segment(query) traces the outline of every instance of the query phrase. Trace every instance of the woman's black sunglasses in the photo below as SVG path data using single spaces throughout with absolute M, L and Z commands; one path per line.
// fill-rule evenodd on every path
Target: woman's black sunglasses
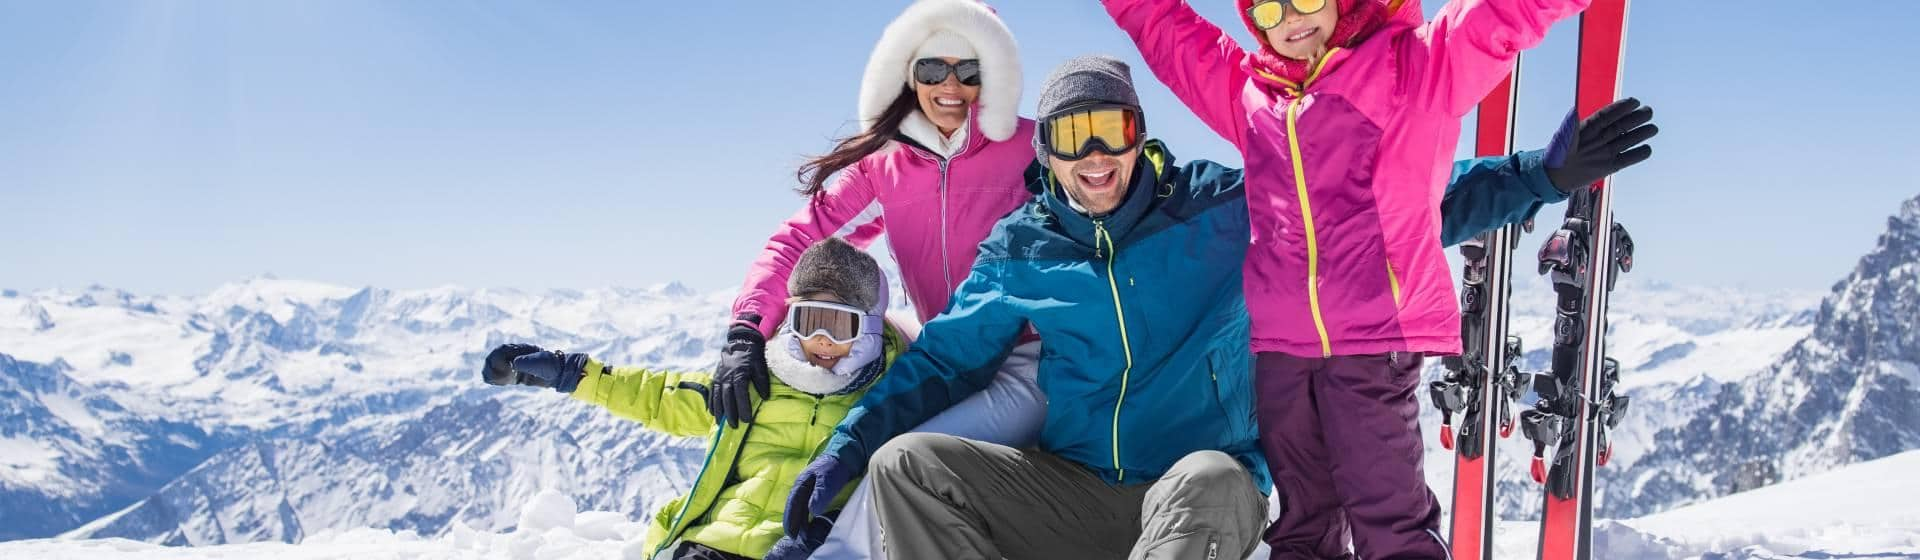
M 978 86 L 981 82 L 981 73 L 978 59 L 967 59 L 951 64 L 939 58 L 923 58 L 915 61 L 913 68 L 914 80 L 925 85 L 936 85 L 944 82 L 950 74 L 957 76 L 961 84 L 968 86 Z

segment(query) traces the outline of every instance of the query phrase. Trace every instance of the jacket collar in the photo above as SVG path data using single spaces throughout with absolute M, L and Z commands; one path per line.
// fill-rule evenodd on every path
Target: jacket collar
M 977 111 L 969 115 L 968 123 L 965 129 L 956 132 L 956 136 L 964 135 L 959 145 L 955 146 L 950 154 L 936 147 L 944 145 L 944 139 L 938 137 L 937 128 L 916 110 L 901 126 L 893 139 L 922 158 L 951 161 L 973 152 L 986 141 L 979 128 Z M 917 120 L 924 124 L 924 128 L 913 123 Z
M 952 136 L 942 135 L 937 127 L 923 114 L 915 110 L 904 119 L 900 126 L 899 135 L 913 140 L 914 145 L 943 158 L 950 159 L 967 148 L 975 134 L 972 126 L 965 126 L 955 131 Z
M 1029 167 L 1027 174 L 1029 189 L 1035 192 L 1062 234 L 1079 244 L 1098 249 L 1104 242 L 1099 239 L 1100 229 L 1111 239 L 1121 239 L 1136 226 L 1167 190 L 1166 182 L 1170 179 L 1174 157 L 1159 140 L 1149 140 L 1143 145 L 1141 156 L 1137 160 L 1129 188 L 1118 208 L 1104 216 L 1097 218 L 1088 216 L 1074 209 L 1063 187 L 1059 185 L 1048 168 L 1038 159 Z

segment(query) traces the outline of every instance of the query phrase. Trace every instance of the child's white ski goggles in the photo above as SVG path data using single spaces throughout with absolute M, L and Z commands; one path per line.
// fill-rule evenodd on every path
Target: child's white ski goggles
M 803 300 L 792 303 L 789 307 L 784 330 L 802 339 L 823 335 L 836 344 L 847 344 L 856 341 L 862 334 L 880 334 L 882 326 L 881 321 L 862 310 L 846 305 L 828 302 Z

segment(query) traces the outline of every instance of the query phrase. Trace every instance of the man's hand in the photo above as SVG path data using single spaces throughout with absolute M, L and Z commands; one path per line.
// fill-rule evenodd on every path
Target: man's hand
M 1652 155 L 1652 147 L 1643 144 L 1659 133 L 1658 127 L 1650 123 L 1653 117 L 1652 107 L 1643 106 L 1636 98 L 1626 98 L 1606 106 L 1583 122 L 1577 119 L 1577 112 L 1570 112 L 1548 146 L 1544 159 L 1547 174 L 1554 186 L 1562 192 L 1571 193 L 1609 175 L 1646 160 Z
M 778 540 L 763 558 L 763 560 L 804 560 L 825 543 L 833 527 L 833 519 L 823 516 L 814 518 L 800 536 L 784 536 Z
M 852 469 L 844 465 L 834 455 L 821 455 L 801 472 L 788 499 L 783 519 L 786 536 L 800 538 L 812 526 L 817 513 L 824 513 L 832 506 L 832 501 L 853 477 Z

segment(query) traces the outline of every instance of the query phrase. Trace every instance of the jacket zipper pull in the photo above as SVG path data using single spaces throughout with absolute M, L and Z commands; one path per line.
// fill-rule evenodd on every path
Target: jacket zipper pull
M 1095 242 L 1096 246 L 1095 259 L 1103 258 L 1102 246 L 1101 241 L 1107 237 L 1101 220 L 1094 220 L 1094 224 L 1096 229 L 1096 235 Z

